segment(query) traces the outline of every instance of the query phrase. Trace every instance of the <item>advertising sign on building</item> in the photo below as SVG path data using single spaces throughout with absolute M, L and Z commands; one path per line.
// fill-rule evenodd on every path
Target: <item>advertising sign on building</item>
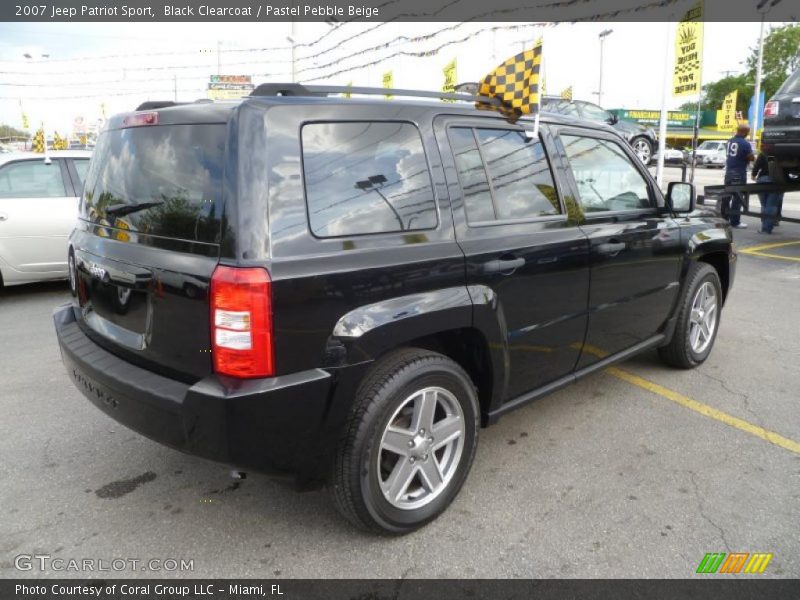
M 233 100 L 242 98 L 250 94 L 254 88 L 250 76 L 246 75 L 211 75 L 208 85 L 208 98 L 215 100 Z

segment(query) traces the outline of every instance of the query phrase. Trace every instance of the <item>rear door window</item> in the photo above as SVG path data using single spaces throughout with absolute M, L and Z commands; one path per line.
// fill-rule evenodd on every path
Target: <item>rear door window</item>
M 521 220 L 561 214 L 561 209 L 553 178 L 544 149 L 540 141 L 531 139 L 524 131 L 513 129 L 465 128 L 450 128 L 450 140 L 453 148 L 468 219 L 471 224 L 497 220 Z
M 74 159 L 73 162 L 74 167 L 79 179 L 79 187 L 83 185 L 86 179 L 86 176 L 88 171 L 89 163 L 89 159 Z
M 335 237 L 431 229 L 437 227 L 438 219 L 431 179 L 419 131 L 413 124 L 401 122 L 363 122 L 308 123 L 302 127 L 303 169 L 310 229 L 316 237 Z
M 42 198 L 63 197 L 67 196 L 59 161 L 54 160 L 49 164 L 42 159 L 19 161 L 13 162 L 0 167 L 0 198 Z

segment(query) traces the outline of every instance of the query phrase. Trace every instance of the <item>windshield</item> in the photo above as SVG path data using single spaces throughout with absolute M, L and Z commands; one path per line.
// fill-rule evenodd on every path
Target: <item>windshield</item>
M 218 243 L 222 203 L 222 171 L 225 137 L 225 124 L 201 124 L 127 128 L 104 132 L 99 138 L 87 177 L 81 208 L 81 218 L 108 227 L 107 235 L 128 241 L 133 231 L 157 236 Z M 123 229 L 122 235 L 113 231 Z
M 776 95 L 783 94 L 789 94 L 800 93 L 800 69 L 798 69 L 787 79 L 779 89 Z

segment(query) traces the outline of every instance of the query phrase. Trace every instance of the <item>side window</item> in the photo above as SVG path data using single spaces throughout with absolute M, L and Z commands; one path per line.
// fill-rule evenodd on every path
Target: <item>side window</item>
M 413 124 L 399 122 L 340 122 L 305 124 L 302 129 L 303 168 L 310 228 L 317 237 L 332 237 L 429 229 L 436 228 L 438 220 L 431 180 L 419 132 Z
M 572 102 L 564 100 L 558 100 L 547 103 L 544 108 L 545 111 L 571 116 L 579 117 L 579 114 L 576 105 Z
M 27 198 L 66 197 L 66 192 L 60 168 L 58 161 L 54 160 L 51 164 L 46 164 L 42 158 L 33 160 L 14 162 L 0 168 L 0 198 Z
M 578 188 L 580 202 L 586 212 L 631 210 L 652 207 L 647 182 L 618 144 L 614 142 L 600 139 L 567 135 L 562 135 L 563 144 Z
M 73 164 L 78 175 L 79 179 L 80 187 L 84 184 L 88 170 L 90 161 L 87 159 L 73 159 Z
M 491 182 L 498 219 L 520 219 L 560 214 L 560 206 L 553 179 L 541 141 L 528 138 L 524 132 L 516 130 L 490 129 L 476 129 L 476 134 Z
M 495 211 L 488 180 L 473 129 L 469 128 L 450 128 L 449 136 L 456 162 L 458 174 L 468 218 L 470 222 L 490 221 L 495 219 Z

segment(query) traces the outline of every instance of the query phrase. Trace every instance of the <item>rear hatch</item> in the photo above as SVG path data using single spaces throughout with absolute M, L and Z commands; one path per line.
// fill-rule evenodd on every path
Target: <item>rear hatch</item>
M 72 237 L 80 327 L 98 344 L 138 365 L 186 381 L 195 381 L 211 372 L 208 284 L 219 259 L 223 206 L 222 194 L 226 131 L 225 123 L 159 123 L 159 113 L 135 113 L 100 135 L 90 166 L 81 203 L 80 220 Z
M 800 141 L 800 68 L 787 79 L 771 99 L 765 108 L 764 121 L 765 130 L 764 135 L 771 138 L 777 133 L 774 141 L 779 142 L 785 140 Z

